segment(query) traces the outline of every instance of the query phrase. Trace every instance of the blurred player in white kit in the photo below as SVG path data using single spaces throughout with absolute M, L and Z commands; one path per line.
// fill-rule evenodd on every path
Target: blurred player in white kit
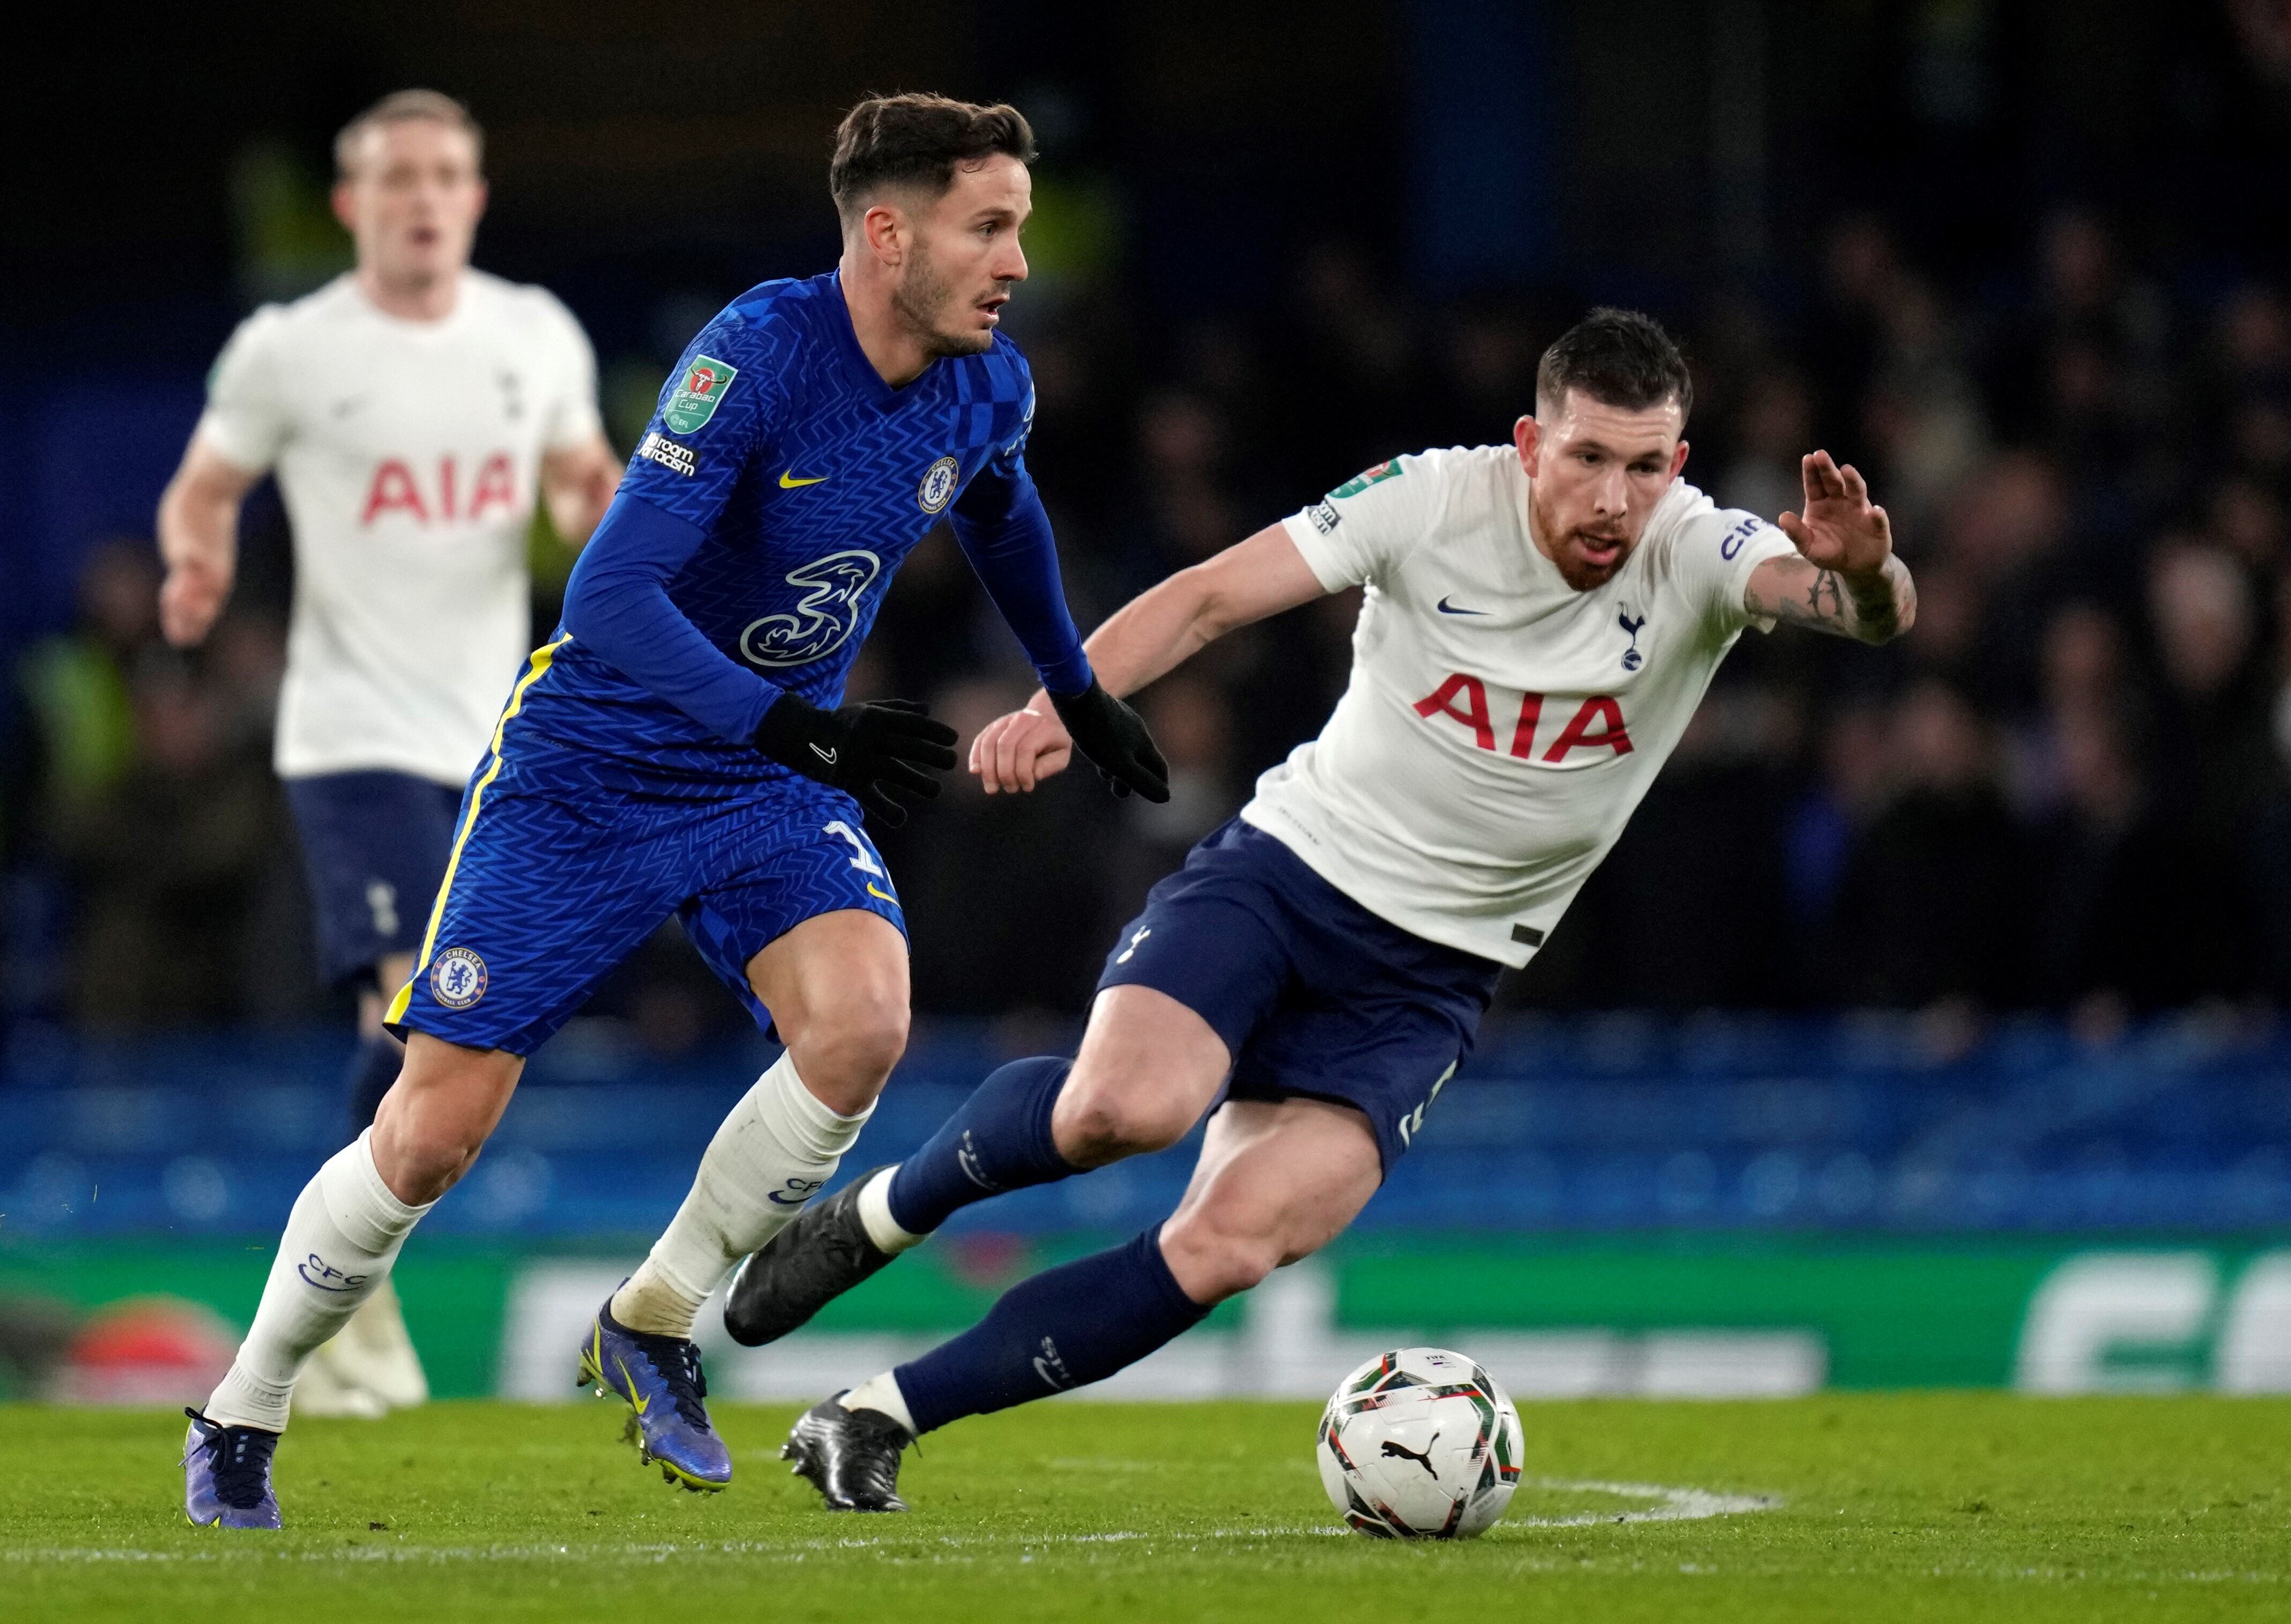
M 337 139 L 334 209 L 355 241 L 356 269 L 296 302 L 261 309 L 240 326 L 214 366 L 207 406 L 159 507 L 163 631 L 177 647 L 201 642 L 232 588 L 241 501 L 265 474 L 276 472 L 293 532 L 296 578 L 274 755 L 304 848 L 325 977 L 359 986 L 361 1045 L 350 1087 L 351 1133 L 361 1132 L 399 1070 L 403 1047 L 382 1029 L 382 995 L 406 980 L 447 858 L 463 784 L 487 746 L 502 693 L 530 647 L 527 545 L 537 492 L 567 543 L 584 542 L 608 506 L 621 471 L 599 424 L 593 352 L 577 321 L 551 294 L 471 269 L 471 244 L 486 200 L 480 128 L 456 100 L 413 89 L 390 95 L 351 121 Z M 372 1416 L 425 1401 L 428 1383 L 386 1282 L 308 1369 L 294 1402 L 303 1412 Z

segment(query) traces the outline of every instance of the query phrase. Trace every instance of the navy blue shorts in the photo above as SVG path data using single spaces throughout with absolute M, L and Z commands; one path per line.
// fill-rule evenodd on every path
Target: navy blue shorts
M 286 779 L 285 790 L 299 834 L 314 905 L 321 974 L 330 985 L 365 979 L 370 985 L 377 961 L 387 954 L 415 952 L 448 859 L 462 789 L 398 772 L 371 769 Z
M 1196 844 L 1181 869 L 1159 882 L 1110 955 L 1097 986 L 1139 985 L 1160 990 L 1202 1016 L 1234 1057 L 1226 1097 L 1270 1100 L 1302 1096 L 1353 1105 L 1368 1116 L 1387 1173 L 1406 1149 L 1434 1097 L 1469 1053 L 1503 967 L 1495 961 L 1421 938 L 1377 916 L 1324 880 L 1276 838 L 1235 818 Z
M 625 787 L 600 780 L 583 752 L 510 733 L 473 777 L 411 979 L 391 1001 L 384 1021 L 396 1036 L 416 1029 L 462 1046 L 529 1055 L 575 1014 L 607 975 L 673 912 L 703 959 L 768 1032 L 772 1020 L 746 982 L 747 961 L 788 929 L 816 915 L 841 909 L 873 912 L 904 933 L 904 915 L 891 880 L 849 795 L 793 775 L 762 782 Z

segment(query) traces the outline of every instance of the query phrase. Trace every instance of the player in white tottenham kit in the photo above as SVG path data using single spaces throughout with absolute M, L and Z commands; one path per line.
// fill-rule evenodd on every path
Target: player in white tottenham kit
M 486 197 L 479 130 L 461 104 L 434 92 L 395 93 L 352 121 L 338 138 L 334 209 L 356 242 L 356 269 L 304 299 L 260 310 L 239 327 L 215 366 L 204 414 L 159 509 L 163 630 L 180 647 L 202 641 L 229 595 L 241 500 L 265 473 L 276 472 L 293 535 L 296 579 L 274 756 L 300 831 L 317 910 L 322 969 L 330 982 L 359 984 L 362 1047 L 350 1089 L 354 1136 L 398 1073 L 403 1047 L 382 1031 L 380 991 L 405 982 L 445 865 L 462 786 L 486 749 L 504 691 L 530 648 L 527 543 L 537 488 L 567 543 L 584 541 L 610 502 L 620 471 L 598 419 L 593 353 L 577 321 L 550 293 L 470 269 L 469 253 Z M 423 1374 L 386 1284 L 311 1365 L 295 1401 L 306 1411 L 374 1415 L 426 1397 Z
M 922 1431 L 1104 1378 L 1159 1347 L 1226 1298 L 1327 1243 L 1367 1202 L 1467 1054 L 1502 966 L 1527 963 L 1621 831 L 1742 629 L 1782 620 L 1880 643 L 1909 624 L 1913 589 L 1861 478 L 1819 452 L 1804 461 L 1805 510 L 1773 524 L 1715 504 L 1680 481 L 1692 384 L 1676 347 L 1648 318 L 1601 310 L 1564 336 L 1541 360 L 1535 407 L 1507 446 L 1429 452 L 1379 464 L 1290 519 L 1151 590 L 1112 617 L 1086 644 L 1094 668 L 1112 692 L 1132 693 L 1234 628 L 1356 584 L 1365 587 L 1349 684 L 1322 734 L 1261 778 L 1255 799 L 1156 888 L 1110 955 L 1077 1057 L 1018 1061 L 991 1075 L 920 1153 L 813 1206 L 742 1267 L 725 1311 L 733 1335 L 755 1343 L 784 1334 L 969 1202 L 1171 1145 L 1215 1105 L 1192 1185 L 1171 1218 L 1122 1246 L 1022 1282 L 972 1331 L 806 1413 L 786 1450 L 836 1507 L 894 1510 L 899 1450 Z M 989 792 L 1028 790 L 1069 761 L 1069 743 L 1041 696 L 980 733 L 970 762 Z

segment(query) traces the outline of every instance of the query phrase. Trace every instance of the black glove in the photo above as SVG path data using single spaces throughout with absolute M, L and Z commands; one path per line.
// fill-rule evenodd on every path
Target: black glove
M 753 736 L 753 746 L 765 756 L 800 774 L 850 793 L 874 817 L 893 827 L 904 824 L 907 807 L 938 796 L 942 786 L 932 774 L 951 770 L 956 766 L 955 730 L 928 718 L 927 707 L 907 700 L 849 705 L 830 712 L 784 692 L 768 709 Z
M 1106 692 L 1094 678 L 1088 690 L 1071 695 L 1050 695 L 1053 706 L 1077 748 L 1097 767 L 1116 797 L 1125 797 L 1134 791 L 1153 803 L 1166 803 L 1170 798 L 1168 767 L 1136 711 Z

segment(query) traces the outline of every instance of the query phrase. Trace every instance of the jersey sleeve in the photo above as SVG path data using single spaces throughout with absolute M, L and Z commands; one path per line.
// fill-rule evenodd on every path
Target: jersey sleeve
M 264 307 L 242 323 L 221 351 L 208 378 L 207 402 L 195 432 L 232 464 L 253 474 L 266 471 L 276 462 L 291 429 L 288 407 L 278 374 L 276 351 L 284 314 L 274 307 Z
M 1324 497 L 1283 520 L 1284 528 L 1325 591 L 1332 592 L 1383 577 L 1435 527 L 1442 494 L 1435 458 L 1414 454 L 1379 463 L 1334 488 Z
M 777 352 L 742 318 L 727 311 L 701 331 L 663 389 L 660 403 L 602 521 L 576 562 L 566 592 L 564 628 L 623 672 L 729 742 L 746 742 L 781 689 L 718 650 L 672 601 L 668 585 L 709 536 L 747 464 L 769 452 L 777 435 L 784 397 L 774 364 Z
M 604 432 L 598 401 L 598 368 L 593 347 L 576 317 L 551 293 L 536 289 L 544 305 L 544 317 L 551 332 L 558 359 L 553 371 L 558 385 L 547 404 L 543 444 L 547 451 L 570 451 L 591 443 Z
M 785 395 L 778 364 L 783 358 L 781 339 L 728 310 L 703 329 L 688 347 L 666 383 L 619 489 L 641 498 L 663 512 L 705 530 L 713 526 L 749 464 L 769 454 L 783 428 Z
M 1677 520 L 1672 539 L 1673 571 L 1681 589 L 1699 606 L 1708 623 L 1728 636 L 1753 625 L 1762 631 L 1773 630 L 1773 617 L 1751 615 L 1746 607 L 1747 584 L 1751 573 L 1767 559 L 1795 555 L 1796 548 L 1781 530 L 1766 520 L 1746 511 L 1719 508 L 1708 497 L 1697 494 L 1685 513 Z
M 748 744 L 768 709 L 784 691 L 726 655 L 679 609 L 667 587 L 707 538 L 707 532 L 630 493 L 624 483 L 575 563 L 566 592 L 562 620 L 566 631 L 633 679 L 730 743 Z
M 1046 691 L 1057 695 L 1086 691 L 1094 678 L 1065 596 L 1053 533 L 1046 510 L 1025 465 L 1023 449 L 1032 424 L 1035 398 L 1030 379 L 1017 433 L 994 453 L 953 504 L 949 516 L 957 541 L 1008 624 L 1019 639 Z

